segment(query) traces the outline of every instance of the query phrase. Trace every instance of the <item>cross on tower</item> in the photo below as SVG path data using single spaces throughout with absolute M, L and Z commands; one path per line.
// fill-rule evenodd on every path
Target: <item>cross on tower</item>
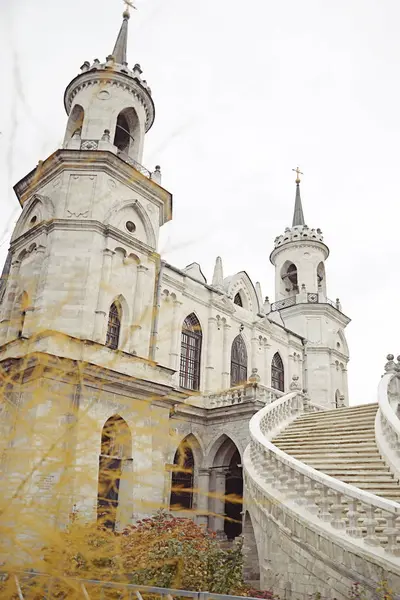
M 304 175 L 303 174 L 300 170 L 298 166 L 296 169 L 292 169 L 292 171 L 296 172 L 297 175 L 296 180 L 296 184 L 299 184 L 300 182 L 300 175 Z
M 137 8 L 133 3 L 131 0 L 123 0 L 123 1 L 126 6 L 125 11 L 129 13 L 129 8 L 133 8 L 133 9 L 137 10 Z

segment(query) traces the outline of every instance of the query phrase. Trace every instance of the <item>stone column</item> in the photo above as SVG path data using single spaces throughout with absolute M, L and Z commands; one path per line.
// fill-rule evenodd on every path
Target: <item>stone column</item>
M 341 392 L 344 397 L 344 406 L 348 406 L 349 397 L 348 394 L 348 384 L 347 369 L 345 365 L 342 370 L 342 384 L 343 388 Z
M 269 344 L 267 340 L 264 345 L 264 383 L 267 387 L 271 387 L 271 358 L 270 354 L 271 344 Z
M 132 314 L 132 333 L 131 352 L 136 351 L 137 353 L 137 348 L 140 343 L 140 334 L 142 327 L 141 325 L 144 317 L 143 300 L 144 281 L 145 273 L 149 270 L 143 265 L 138 265 L 136 283 L 134 295 L 134 304 Z
M 103 250 L 103 261 L 100 280 L 97 305 L 95 313 L 95 320 L 93 337 L 95 342 L 103 343 L 105 342 L 104 337 L 104 332 L 106 323 L 106 319 L 109 311 L 108 300 L 108 288 L 110 280 L 112 263 L 114 252 L 107 248 Z
M 198 476 L 198 487 L 197 508 L 198 510 L 197 523 L 206 527 L 208 527 L 209 501 L 209 493 L 210 469 L 200 469 Z
M 171 369 L 178 371 L 179 369 L 180 345 L 182 325 L 181 320 L 182 320 L 180 308 L 183 303 L 176 299 L 173 302 L 173 310 L 171 330 L 170 339 L 170 350 L 169 354 L 170 358 L 169 364 Z
M 220 469 L 222 470 L 217 470 L 215 475 L 216 479 L 215 488 L 214 511 L 215 515 L 214 518 L 214 530 L 218 535 L 220 537 L 224 538 L 224 526 L 225 504 L 225 496 L 226 478 L 226 474 L 225 469 Z
M 4 336 L 3 343 L 7 340 L 11 339 L 13 334 L 13 323 L 12 325 L 13 311 L 18 293 L 18 278 L 21 262 L 16 259 L 12 261 L 10 270 L 7 279 L 7 287 L 5 295 L 5 303 L 3 311 L 3 316 L 1 324 L 3 328 L 1 332 Z
M 221 388 L 226 389 L 230 387 L 230 352 L 229 335 L 229 331 L 231 326 L 227 323 L 224 323 L 223 328 L 223 350 L 222 373 Z
M 208 392 L 213 389 L 213 375 L 214 369 L 213 362 L 214 342 L 216 323 L 216 318 L 211 316 L 208 320 L 208 329 L 207 344 L 206 367 L 206 391 Z
M 256 330 L 254 329 L 252 330 L 251 345 L 251 372 L 254 368 L 258 368 L 257 361 L 257 349 L 259 341 L 256 334 Z

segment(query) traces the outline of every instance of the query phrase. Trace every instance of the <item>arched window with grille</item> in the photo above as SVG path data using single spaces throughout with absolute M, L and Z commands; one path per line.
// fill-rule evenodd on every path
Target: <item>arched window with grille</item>
M 231 353 L 231 387 L 235 386 L 247 381 L 247 351 L 245 343 L 241 335 L 238 335 L 234 340 L 232 344 Z
M 184 440 L 177 449 L 174 459 L 171 485 L 170 506 L 171 510 L 187 509 L 191 509 L 193 504 L 194 470 L 194 457 L 193 452 L 189 445 Z
M 184 321 L 182 329 L 181 338 L 180 376 L 180 387 L 193 390 L 199 390 L 200 384 L 201 347 L 202 343 L 202 332 L 200 324 L 195 314 L 191 313 Z
M 284 369 L 283 362 L 278 352 L 273 356 L 271 367 L 271 386 L 277 390 L 284 391 Z
M 106 346 L 112 349 L 117 349 L 119 343 L 121 324 L 121 318 L 122 314 L 121 305 L 117 302 L 113 302 L 110 308 L 108 322 L 106 340 Z

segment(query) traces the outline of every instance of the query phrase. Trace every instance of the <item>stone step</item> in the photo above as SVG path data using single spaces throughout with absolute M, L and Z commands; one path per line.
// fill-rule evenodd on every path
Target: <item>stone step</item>
M 324 469 L 329 469 L 337 467 L 338 469 L 347 467 L 351 468 L 355 468 L 354 455 L 348 458 L 337 458 L 333 457 L 325 458 L 318 456 L 309 454 L 305 455 L 296 455 L 296 458 L 302 460 L 306 461 L 309 465 L 322 470 Z M 382 461 L 379 457 L 375 458 L 364 458 L 364 457 L 357 462 L 358 467 L 362 469 L 366 468 L 372 470 L 381 470 L 384 466 Z M 388 471 L 389 467 L 387 467 Z
M 370 403 L 356 406 L 346 407 L 315 412 L 303 414 L 302 418 L 306 419 L 318 417 L 322 415 L 329 415 L 336 414 L 334 415 L 356 414 L 360 414 L 375 410 L 376 413 L 378 407 L 378 403 Z
M 303 449 L 308 448 L 320 448 L 321 450 L 341 448 L 358 450 L 356 449 L 372 450 L 376 450 L 376 444 L 369 440 L 358 442 L 357 439 L 347 439 L 343 442 L 338 441 L 318 440 L 280 440 L 277 438 L 271 441 L 272 443 L 282 448 L 287 447 L 295 449 L 296 447 Z
M 385 470 L 378 470 L 362 469 L 361 468 L 355 469 L 353 464 L 349 469 L 337 467 L 338 468 L 331 467 L 320 469 L 318 469 L 329 475 L 341 479 L 342 476 L 349 477 L 353 477 L 355 478 L 360 477 L 361 479 L 370 478 L 369 481 L 384 479 L 388 479 L 393 481 L 397 481 L 390 473 L 389 469 Z M 381 469 L 382 469 L 383 465 L 381 465 Z
M 358 418 L 374 418 L 378 409 L 378 405 L 371 405 L 371 409 L 365 409 L 361 411 L 356 409 L 336 409 L 332 411 L 323 411 L 299 416 L 295 422 L 310 422 L 332 420 L 339 422 L 344 419 L 352 419 L 356 420 Z
M 336 442 L 347 441 L 351 439 L 363 441 L 375 440 L 374 432 L 361 432 L 356 435 L 352 432 L 342 432 L 339 434 L 335 434 L 329 435 L 328 433 L 314 432 L 307 432 L 297 433 L 289 432 L 279 435 L 274 439 L 281 441 L 292 440 L 296 442 L 299 441 L 303 442 L 319 440 L 324 441 L 328 441 L 332 440 Z
M 308 433 L 317 432 L 325 432 L 335 434 L 339 432 L 348 431 L 358 432 L 369 431 L 373 428 L 374 423 L 370 421 L 366 421 L 362 423 L 357 422 L 357 424 L 351 424 L 351 428 L 349 427 L 350 423 L 335 423 L 335 428 L 333 429 L 331 423 L 323 424 L 316 423 L 315 425 L 311 426 L 306 426 L 301 424 L 297 424 L 297 420 L 289 428 L 291 432 L 298 433 L 302 433 L 306 430 Z

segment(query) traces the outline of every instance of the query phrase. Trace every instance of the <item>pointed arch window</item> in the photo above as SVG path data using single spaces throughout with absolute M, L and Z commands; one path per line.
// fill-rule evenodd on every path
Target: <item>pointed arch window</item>
M 232 344 L 231 353 L 231 387 L 235 386 L 247 381 L 247 351 L 244 340 L 240 334 L 234 340 Z
M 121 325 L 121 313 L 122 313 L 120 304 L 114 301 L 110 308 L 108 322 L 106 340 L 106 346 L 112 349 L 118 349 Z
M 195 314 L 191 313 L 185 320 L 183 324 L 181 336 L 180 380 L 180 386 L 187 389 L 195 390 L 199 390 L 200 384 L 201 351 L 202 339 L 202 332 L 200 324 Z
M 234 304 L 235 304 L 239 306 L 243 307 L 242 297 L 241 296 L 240 292 L 237 292 L 234 298 Z
M 284 391 L 284 369 L 283 362 L 278 352 L 274 354 L 272 361 L 271 368 L 271 386 L 277 390 Z
M 182 508 L 187 509 L 191 509 L 193 504 L 194 470 L 194 458 L 193 451 L 187 443 L 182 442 L 175 453 L 174 462 L 174 469 L 172 473 L 170 504 L 171 510 Z

